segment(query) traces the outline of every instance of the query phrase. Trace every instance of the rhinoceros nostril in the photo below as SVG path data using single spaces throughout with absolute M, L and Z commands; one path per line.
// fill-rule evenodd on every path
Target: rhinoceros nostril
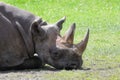
M 71 67 L 75 69 L 77 66 L 77 64 L 75 63 L 71 63 L 70 66 Z

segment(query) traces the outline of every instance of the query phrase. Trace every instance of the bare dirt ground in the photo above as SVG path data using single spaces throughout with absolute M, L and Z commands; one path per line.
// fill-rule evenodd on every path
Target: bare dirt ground
M 45 74 L 51 74 L 57 71 L 58 70 L 53 69 L 55 68 L 46 67 L 43 69 L 30 69 L 26 70 L 28 69 L 24 70 L 14 70 L 4 71 L 0 71 L 0 80 L 45 80 L 44 77 Z

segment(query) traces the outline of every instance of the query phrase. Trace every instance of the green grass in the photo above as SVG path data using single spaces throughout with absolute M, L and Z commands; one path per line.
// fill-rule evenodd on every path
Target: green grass
M 67 18 L 67 19 L 62 30 L 61 34 L 65 34 L 64 33 L 72 23 L 76 22 L 77 26 L 75 36 L 75 43 L 78 43 L 84 36 L 84 35 L 89 27 L 90 31 L 90 37 L 88 45 L 86 50 L 83 56 L 84 62 L 83 67 L 86 68 L 91 68 L 91 70 L 80 70 L 66 71 L 64 70 L 50 73 L 46 74 L 44 74 L 43 78 L 50 80 L 97 80 L 120 80 L 120 75 L 119 77 L 120 71 L 120 24 L 120 1 L 118 0 L 0 0 L 1 1 L 8 3 L 31 12 L 41 17 L 45 20 L 51 23 L 53 23 L 64 16 L 68 17 Z

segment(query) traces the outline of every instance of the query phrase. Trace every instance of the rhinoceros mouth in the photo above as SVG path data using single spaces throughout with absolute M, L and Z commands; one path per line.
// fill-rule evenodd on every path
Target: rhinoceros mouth
M 65 70 L 70 70 L 77 69 L 77 67 L 65 67 Z
M 63 70 L 61 69 L 70 70 L 76 69 L 78 68 L 72 67 L 59 67 L 58 69 L 58 67 L 55 69 Z
M 73 66 L 63 66 L 61 67 L 60 65 L 58 68 L 58 66 L 54 68 L 61 70 L 63 69 L 68 70 L 79 69 L 79 67 L 75 65 L 71 65 Z

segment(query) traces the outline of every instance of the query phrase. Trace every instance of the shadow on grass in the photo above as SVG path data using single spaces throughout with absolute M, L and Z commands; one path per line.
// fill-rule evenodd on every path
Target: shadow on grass
M 21 69 L 21 70 L 14 70 L 13 68 L 12 70 L 0 70 L 0 73 L 11 73 L 11 72 L 15 72 L 16 73 L 16 72 L 22 72 L 23 73 L 23 72 L 30 72 L 33 71 L 33 72 L 40 72 L 40 71 L 52 71 L 52 72 L 54 71 L 54 72 L 60 71 L 65 69 L 61 69 L 61 70 L 58 69 L 55 69 L 54 67 L 51 67 L 51 66 L 44 66 L 43 68 L 37 68 L 37 69 Z M 88 71 L 88 70 L 91 70 L 90 68 L 80 68 L 80 69 L 74 69 L 74 70 L 83 70 L 83 71 Z M 66 71 L 70 71 L 70 70 L 66 70 Z M 72 70 L 71 70 L 72 71 Z
M 26 72 L 37 71 L 35 72 L 44 71 L 60 71 L 54 68 L 49 66 L 46 66 L 42 68 L 30 69 L 16 69 L 4 70 L 0 70 L 0 73 L 4 73 L 17 72 Z

